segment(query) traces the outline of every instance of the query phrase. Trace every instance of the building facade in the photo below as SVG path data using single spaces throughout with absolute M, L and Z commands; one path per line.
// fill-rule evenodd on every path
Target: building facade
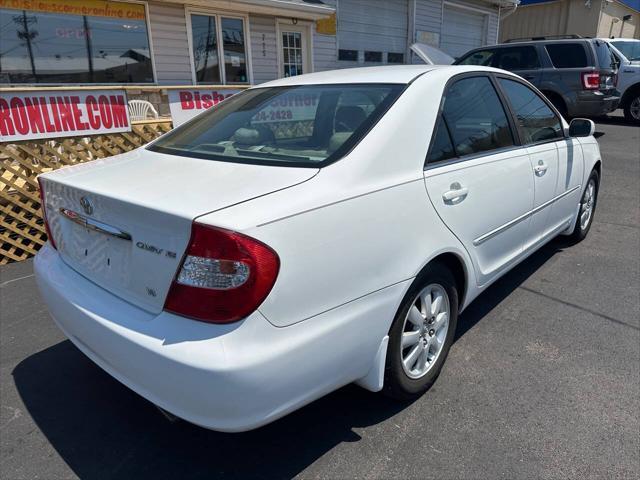
M 640 2 L 633 3 L 626 0 L 629 4 L 616 0 L 553 0 L 549 1 L 533 0 L 523 0 L 513 15 L 503 18 L 501 25 L 500 42 L 512 38 L 558 35 L 578 35 L 586 37 L 598 37 L 602 38 L 615 37 L 633 38 L 640 39 L 640 11 L 631 5 L 640 7 Z
M 519 0 L 159 0 L 150 1 L 52 0 L 37 2 L 29 0 L 0 0 L 0 87 L 34 85 L 244 85 L 257 84 L 277 78 L 315 71 L 358 66 L 410 63 L 420 62 L 408 48 L 414 41 L 435 45 L 455 57 L 480 45 L 496 43 L 499 35 L 499 16 Z

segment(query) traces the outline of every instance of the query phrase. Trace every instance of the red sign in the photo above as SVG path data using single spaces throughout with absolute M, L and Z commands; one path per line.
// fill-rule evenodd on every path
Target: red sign
M 200 88 L 200 89 L 169 90 L 169 98 L 170 110 L 174 127 L 179 125 L 189 120 L 198 114 L 240 91 L 241 90 L 217 90 Z
M 12 93 L 4 92 L 0 94 L 0 141 L 4 142 L 22 140 L 89 135 L 103 133 L 125 132 L 131 130 L 125 91 L 117 90 L 101 90 L 88 92 L 58 91 L 51 91 Z

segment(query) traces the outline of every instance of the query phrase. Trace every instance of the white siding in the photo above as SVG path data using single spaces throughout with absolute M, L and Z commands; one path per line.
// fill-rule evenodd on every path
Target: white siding
M 250 15 L 249 20 L 253 75 L 253 83 L 258 84 L 278 78 L 277 52 L 276 29 L 276 24 L 275 17 Z
M 149 3 L 149 15 L 154 58 L 156 70 L 157 83 L 163 85 L 172 85 L 191 84 L 192 80 L 184 5 L 178 5 Z
M 443 30 L 440 40 L 440 47 L 442 50 L 455 58 L 462 56 L 468 51 L 486 44 L 488 17 L 483 13 L 457 7 L 446 3 L 444 7 L 443 24 Z
M 443 4 L 443 0 L 416 0 L 416 13 L 415 30 L 433 32 L 439 35 L 441 42 L 443 31 L 442 26 Z M 486 29 L 483 43 L 490 45 L 498 42 L 498 7 L 489 3 L 484 1 L 462 0 L 456 0 L 446 3 L 454 5 L 468 6 L 486 13 L 487 15 Z M 412 60 L 416 63 L 421 63 L 421 60 L 413 55 Z
M 340 66 L 337 61 L 337 35 L 326 35 L 318 34 L 315 30 L 315 24 L 313 30 L 313 57 L 314 71 L 322 71 L 340 68 Z M 334 8 L 338 8 L 337 4 L 337 0 L 323 0 L 325 4 Z
M 347 49 L 405 53 L 407 46 L 408 20 L 408 0 L 339 0 L 338 24 L 340 48 Z
M 442 10 L 443 6 L 442 0 L 415 0 L 415 32 L 421 31 L 428 32 L 432 32 L 440 35 L 441 31 Z M 421 59 L 412 52 L 411 55 L 411 63 L 423 63 Z M 411 42 L 412 43 L 418 40 L 417 39 L 414 32 L 414 37 Z

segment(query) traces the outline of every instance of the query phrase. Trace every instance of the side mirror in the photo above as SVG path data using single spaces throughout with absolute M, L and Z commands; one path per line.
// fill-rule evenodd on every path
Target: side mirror
M 576 118 L 571 121 L 569 127 L 569 135 L 572 137 L 585 137 L 593 135 L 595 131 L 595 125 L 593 121 L 588 119 L 580 118 Z

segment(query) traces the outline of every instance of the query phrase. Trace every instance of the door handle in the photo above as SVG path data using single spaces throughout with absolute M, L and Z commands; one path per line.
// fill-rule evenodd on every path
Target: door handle
M 544 175 L 549 167 L 541 160 L 539 160 L 537 165 L 534 168 L 535 175 L 540 177 Z
M 447 203 L 452 203 L 457 200 L 462 201 L 468 194 L 468 188 L 461 186 L 459 182 L 455 182 L 450 185 L 450 190 L 443 193 L 442 198 Z

